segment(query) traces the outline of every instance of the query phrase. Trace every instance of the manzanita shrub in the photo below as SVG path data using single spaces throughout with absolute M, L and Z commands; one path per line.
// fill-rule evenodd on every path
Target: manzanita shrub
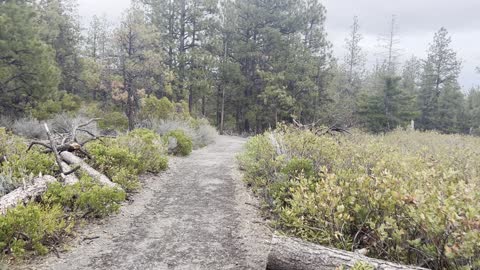
M 241 166 L 245 171 L 246 181 L 264 199 L 274 214 L 275 225 L 288 233 L 313 242 L 352 251 L 366 248 L 369 256 L 407 264 L 412 264 L 435 269 L 480 269 L 480 138 L 456 135 L 443 135 L 432 132 L 397 131 L 384 135 L 374 136 L 356 132 L 352 135 L 318 136 L 309 131 L 302 131 L 283 126 L 276 130 L 250 139 L 243 154 L 239 158 Z

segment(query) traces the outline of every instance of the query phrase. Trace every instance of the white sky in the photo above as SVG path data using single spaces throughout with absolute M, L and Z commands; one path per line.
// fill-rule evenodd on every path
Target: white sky
M 344 40 L 348 32 L 354 16 L 359 16 L 361 31 L 364 37 L 362 45 L 367 54 L 369 65 L 375 63 L 378 50 L 378 37 L 388 31 L 388 26 L 392 15 L 396 15 L 398 24 L 398 32 L 400 40 L 399 46 L 402 50 L 402 59 L 409 58 L 413 55 L 421 58 L 425 57 L 428 45 L 433 39 L 434 34 L 441 26 L 446 27 L 452 38 L 452 45 L 463 62 L 463 70 L 460 77 L 460 82 L 465 90 L 475 85 L 480 85 L 480 74 L 475 73 L 475 67 L 480 65 L 480 0 L 458 0 L 454 1 L 444 0 L 322 0 L 327 9 L 327 30 L 330 40 L 334 46 L 335 54 L 339 59 L 343 59 L 344 49 Z M 130 4 L 130 0 L 78 0 L 81 18 L 85 26 L 93 15 L 106 15 L 113 22 L 118 22 L 122 13 Z

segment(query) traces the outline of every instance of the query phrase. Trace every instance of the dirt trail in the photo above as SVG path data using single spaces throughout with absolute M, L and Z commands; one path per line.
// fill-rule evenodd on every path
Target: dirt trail
M 130 269 L 265 269 L 267 255 L 269 250 L 270 235 L 254 207 L 249 204 L 258 204 L 242 184 L 235 162 L 235 155 L 241 150 L 245 140 L 237 137 L 220 136 L 215 144 L 194 152 L 187 158 L 172 158 L 169 171 L 157 176 L 146 178 L 141 192 L 133 196 L 133 203 L 124 206 L 119 214 L 102 221 L 103 224 L 87 225 L 69 252 L 60 252 L 60 259 L 52 255 L 21 267 L 21 269 Z

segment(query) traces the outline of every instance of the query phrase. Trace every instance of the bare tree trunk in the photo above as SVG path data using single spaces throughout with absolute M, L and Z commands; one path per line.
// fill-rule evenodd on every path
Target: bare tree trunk
M 223 135 L 224 133 L 224 123 L 225 105 L 225 87 L 222 87 L 222 97 L 221 108 L 220 125 L 220 135 Z
M 387 270 L 426 269 L 418 267 L 401 265 L 381 260 L 370 258 L 357 253 L 349 252 L 317 245 L 300 240 L 286 237 L 278 236 L 274 235 L 271 244 L 272 248 L 268 258 L 267 270 L 316 270 L 320 269 L 329 270 L 335 270 L 342 266 L 349 268 L 353 267 L 358 262 L 365 262 L 372 265 L 377 270 Z

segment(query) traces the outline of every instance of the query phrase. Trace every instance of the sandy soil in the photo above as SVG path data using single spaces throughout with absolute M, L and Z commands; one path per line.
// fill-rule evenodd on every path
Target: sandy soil
M 255 207 L 258 203 L 245 187 L 236 166 L 235 155 L 242 150 L 245 139 L 236 137 L 220 136 L 215 144 L 194 152 L 187 158 L 171 158 L 170 170 L 157 176 L 145 177 L 142 191 L 133 196 L 133 202 L 124 206 L 119 214 L 103 220 L 98 224 L 89 224 L 80 233 L 79 237 L 72 243 L 68 251 L 61 251 L 59 259 L 53 254 L 14 268 L 19 269 L 56 269 L 60 270 L 87 269 L 213 269 L 265 269 L 271 235 Z

